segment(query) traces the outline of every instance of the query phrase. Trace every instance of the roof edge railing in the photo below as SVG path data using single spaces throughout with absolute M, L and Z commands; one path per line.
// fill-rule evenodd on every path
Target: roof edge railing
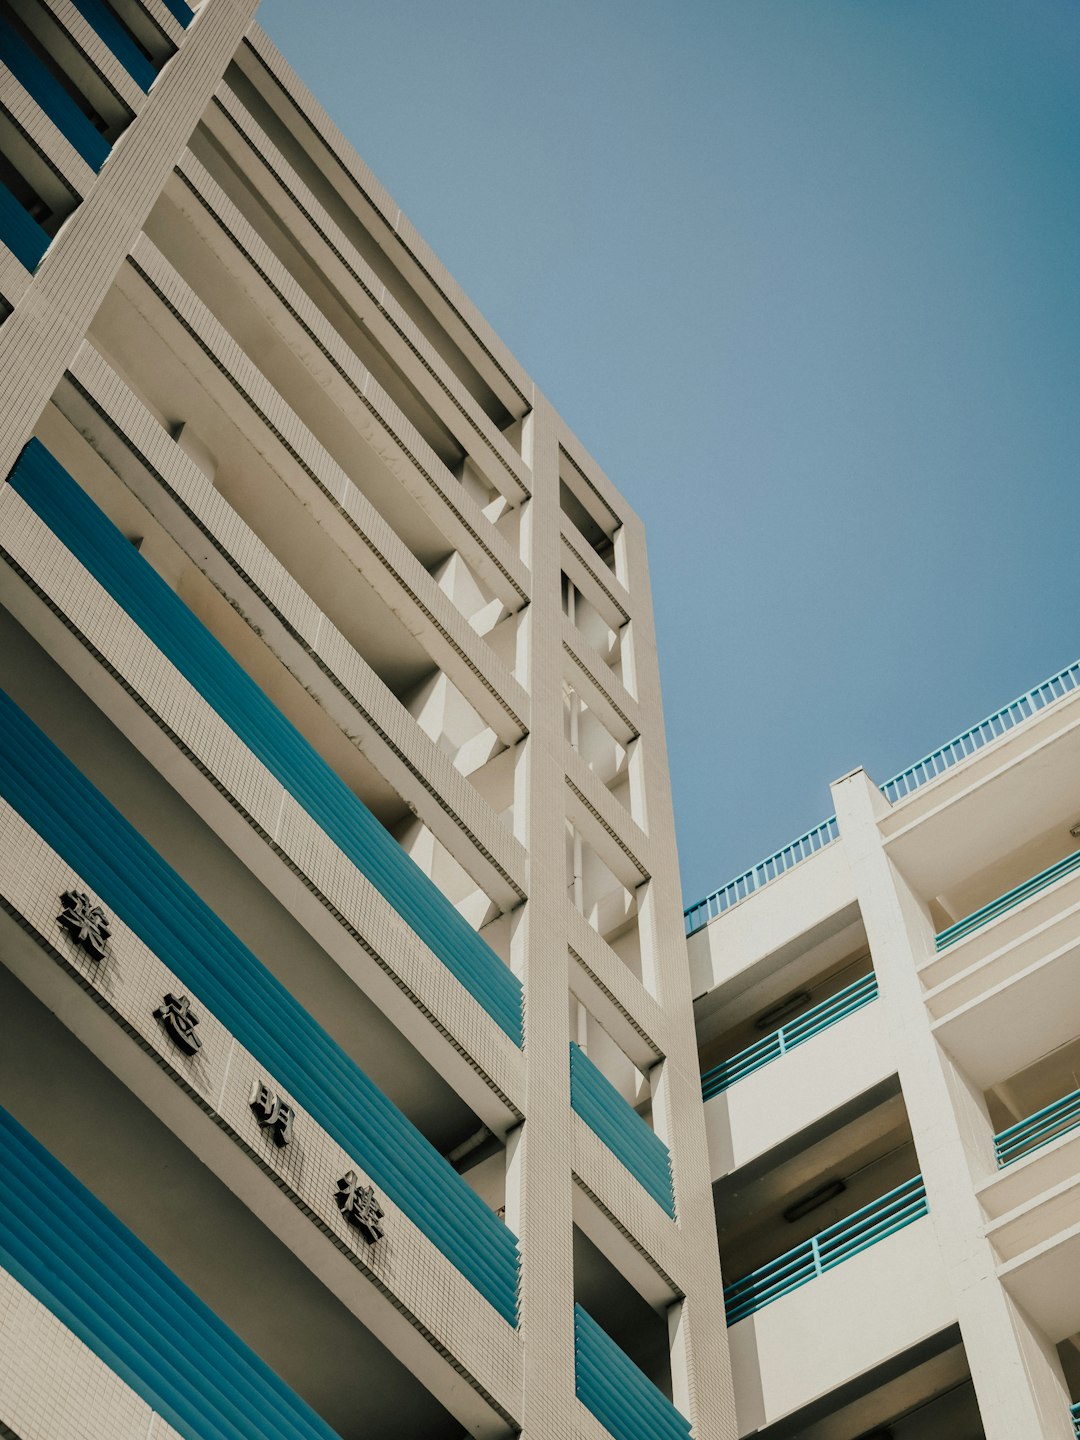
M 833 842 L 838 836 L 836 816 L 831 816 L 826 820 L 709 895 L 684 911 L 687 935 L 692 934 L 718 915 Z
M 880 785 L 881 793 L 893 804 L 911 794 L 1066 695 L 1080 688 L 1080 663 L 1079 659 Z M 836 819 L 834 815 L 731 881 L 683 910 L 687 937 L 702 928 L 713 919 L 838 838 Z

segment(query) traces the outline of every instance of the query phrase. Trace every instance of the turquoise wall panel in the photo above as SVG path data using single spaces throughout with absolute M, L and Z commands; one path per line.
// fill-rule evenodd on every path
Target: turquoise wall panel
M 574 1317 L 576 1394 L 589 1411 L 598 1419 L 616 1440 L 689 1440 L 691 1429 L 689 1422 L 580 1305 L 575 1305 Z
M 348 787 L 39 442 L 33 439 L 22 452 L 9 478 L 14 488 L 232 729 L 514 1041 L 522 1042 L 522 990 L 520 982 Z
M 0 793 L 93 890 L 108 909 L 130 927 L 322 1127 L 510 1323 L 516 1323 L 518 1252 L 516 1238 L 452 1167 L 217 916 L 6 695 L 0 692 Z
M 0 182 L 0 239 L 27 270 L 33 272 L 51 243 L 49 235 L 27 211 L 11 191 Z
M 109 144 L 44 63 L 23 39 L 7 22 L 0 18 L 0 58 L 82 158 L 96 171 L 100 170 L 110 151 Z
M 332 1440 L 337 1434 L 96 1198 L 4 1110 L 0 1111 L 0 1263 L 148 1404 L 188 1440 Z
M 571 1103 L 576 1112 L 670 1216 L 675 1217 L 669 1151 L 663 1142 L 580 1048 L 571 1041 L 570 1055 Z
M 104 0 L 71 0 L 75 7 L 139 87 L 145 92 L 149 90 L 155 79 L 157 73 L 154 65 L 136 43 L 126 28 Z

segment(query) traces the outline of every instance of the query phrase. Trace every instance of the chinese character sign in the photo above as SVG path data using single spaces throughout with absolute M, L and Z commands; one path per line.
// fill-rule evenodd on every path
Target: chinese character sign
M 270 1131 L 275 1144 L 281 1147 L 287 1146 L 292 1138 L 294 1115 L 293 1107 L 269 1090 L 268 1086 L 261 1080 L 256 1080 L 253 1085 L 250 1100 L 250 1105 L 260 1125 Z
M 94 903 L 86 893 L 68 889 L 61 897 L 63 909 L 57 920 L 72 936 L 76 944 L 82 946 L 95 961 L 105 958 L 107 943 L 111 932 L 109 920 L 102 908 Z
M 351 1170 L 337 1182 L 336 1202 L 348 1221 L 356 1227 L 367 1242 L 372 1245 L 385 1234 L 380 1222 L 385 1215 L 376 1197 L 373 1187 L 361 1185 L 355 1172 Z
M 177 997 L 170 993 L 165 996 L 162 1004 L 153 1012 L 155 1017 L 159 1019 L 176 1043 L 190 1055 L 196 1054 L 201 1047 L 202 1039 L 193 1032 L 199 1023 L 199 1018 L 190 1008 L 190 999 L 185 995 Z

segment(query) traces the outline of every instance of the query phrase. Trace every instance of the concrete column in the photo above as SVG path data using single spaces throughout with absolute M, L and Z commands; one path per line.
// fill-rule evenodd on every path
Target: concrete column
M 685 1300 L 671 1315 L 673 1393 L 676 1406 L 692 1421 L 697 1440 L 732 1440 L 738 1433 L 709 1168 L 689 970 L 682 920 L 682 906 L 644 530 L 635 517 L 621 531 L 633 608 L 631 670 L 641 711 L 638 763 L 652 870 L 648 899 L 641 918 L 643 951 L 650 952 L 653 987 L 664 1013 L 668 1051 L 659 1085 L 654 1083 L 654 1124 L 671 1151 L 680 1241 L 685 1256 L 684 1275 L 691 1278 Z
M 175 55 L 168 63 L 77 209 L 62 227 L 0 331 L 0 475 L 5 479 L 76 351 L 230 61 L 252 21 L 258 0 L 207 0 Z
M 998 1279 L 994 1251 L 984 1235 L 985 1221 L 973 1184 L 988 1167 L 987 1138 L 989 1131 L 982 1097 L 932 1035 L 917 968 L 933 953 L 934 927 L 927 908 L 893 864 L 883 846 L 877 822 L 891 807 L 860 768 L 832 786 L 838 819 L 872 953 L 914 1141 L 926 1187 L 930 1213 L 956 1310 L 988 1440 L 1071 1440 L 1067 1390 L 1054 1347 L 1010 1297 Z M 904 1303 L 902 1295 L 881 1298 L 883 1303 Z
M 520 1318 L 524 1347 L 522 1420 L 524 1440 L 561 1440 L 576 1434 L 573 1326 L 573 1242 L 569 1068 L 569 963 L 566 928 L 567 888 L 564 829 L 563 737 L 558 458 L 555 418 L 549 405 L 538 396 L 537 407 L 526 423 L 526 458 L 533 468 L 534 488 L 525 523 L 528 528 L 527 553 L 534 581 L 528 622 L 528 687 L 531 697 L 531 727 L 528 741 L 526 843 L 530 858 L 529 898 L 523 920 L 527 934 L 523 979 L 525 995 L 526 1120 L 515 1164 L 520 1164 L 518 1221 L 523 1253 Z

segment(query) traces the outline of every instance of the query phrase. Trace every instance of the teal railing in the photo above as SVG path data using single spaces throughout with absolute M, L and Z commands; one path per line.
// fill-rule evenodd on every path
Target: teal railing
M 875 1000 L 879 994 L 876 974 L 869 973 L 782 1027 L 702 1075 L 702 1098 L 707 1101 L 758 1070 Z
M 517 1045 L 523 1042 L 522 986 L 519 980 L 337 774 L 36 438 L 26 445 L 9 477 L 12 487 L 287 791 Z
M 575 1042 L 570 1043 L 570 1083 L 572 1108 L 671 1218 L 675 1218 L 669 1150 L 666 1145 Z
M 917 1176 L 724 1289 L 727 1321 L 730 1326 L 817 1278 L 838 1265 L 894 1234 L 929 1213 L 922 1177 Z
M 577 1397 L 616 1440 L 690 1440 L 691 1424 L 581 1306 L 574 1304 L 575 1380 Z
M 710 920 L 834 841 L 838 834 L 836 816 L 830 818 L 685 910 L 684 915 L 685 928 L 688 935 L 705 926 Z
M 993 1136 L 998 1167 L 1003 1168 L 1080 1126 L 1080 1090 L 1076 1090 Z
M 1074 1433 L 1078 1440 L 1080 1440 L 1080 1402 L 1071 1406 L 1070 1414 L 1073 1421 Z
M 335 1440 L 337 1434 L 133 1234 L 5 1110 L 0 1112 L 0 1264 L 186 1440 Z
M 881 791 L 892 804 L 920 788 L 1057 700 L 1080 687 L 1080 664 L 1078 660 L 989 716 L 881 785 Z M 837 838 L 836 817 L 832 817 L 705 898 L 684 909 L 686 935 L 692 934 L 718 915 L 807 858 Z
M 1080 868 L 1080 850 L 1068 856 L 939 933 L 935 938 L 936 951 L 940 952 L 1051 885 L 1065 876 Z

